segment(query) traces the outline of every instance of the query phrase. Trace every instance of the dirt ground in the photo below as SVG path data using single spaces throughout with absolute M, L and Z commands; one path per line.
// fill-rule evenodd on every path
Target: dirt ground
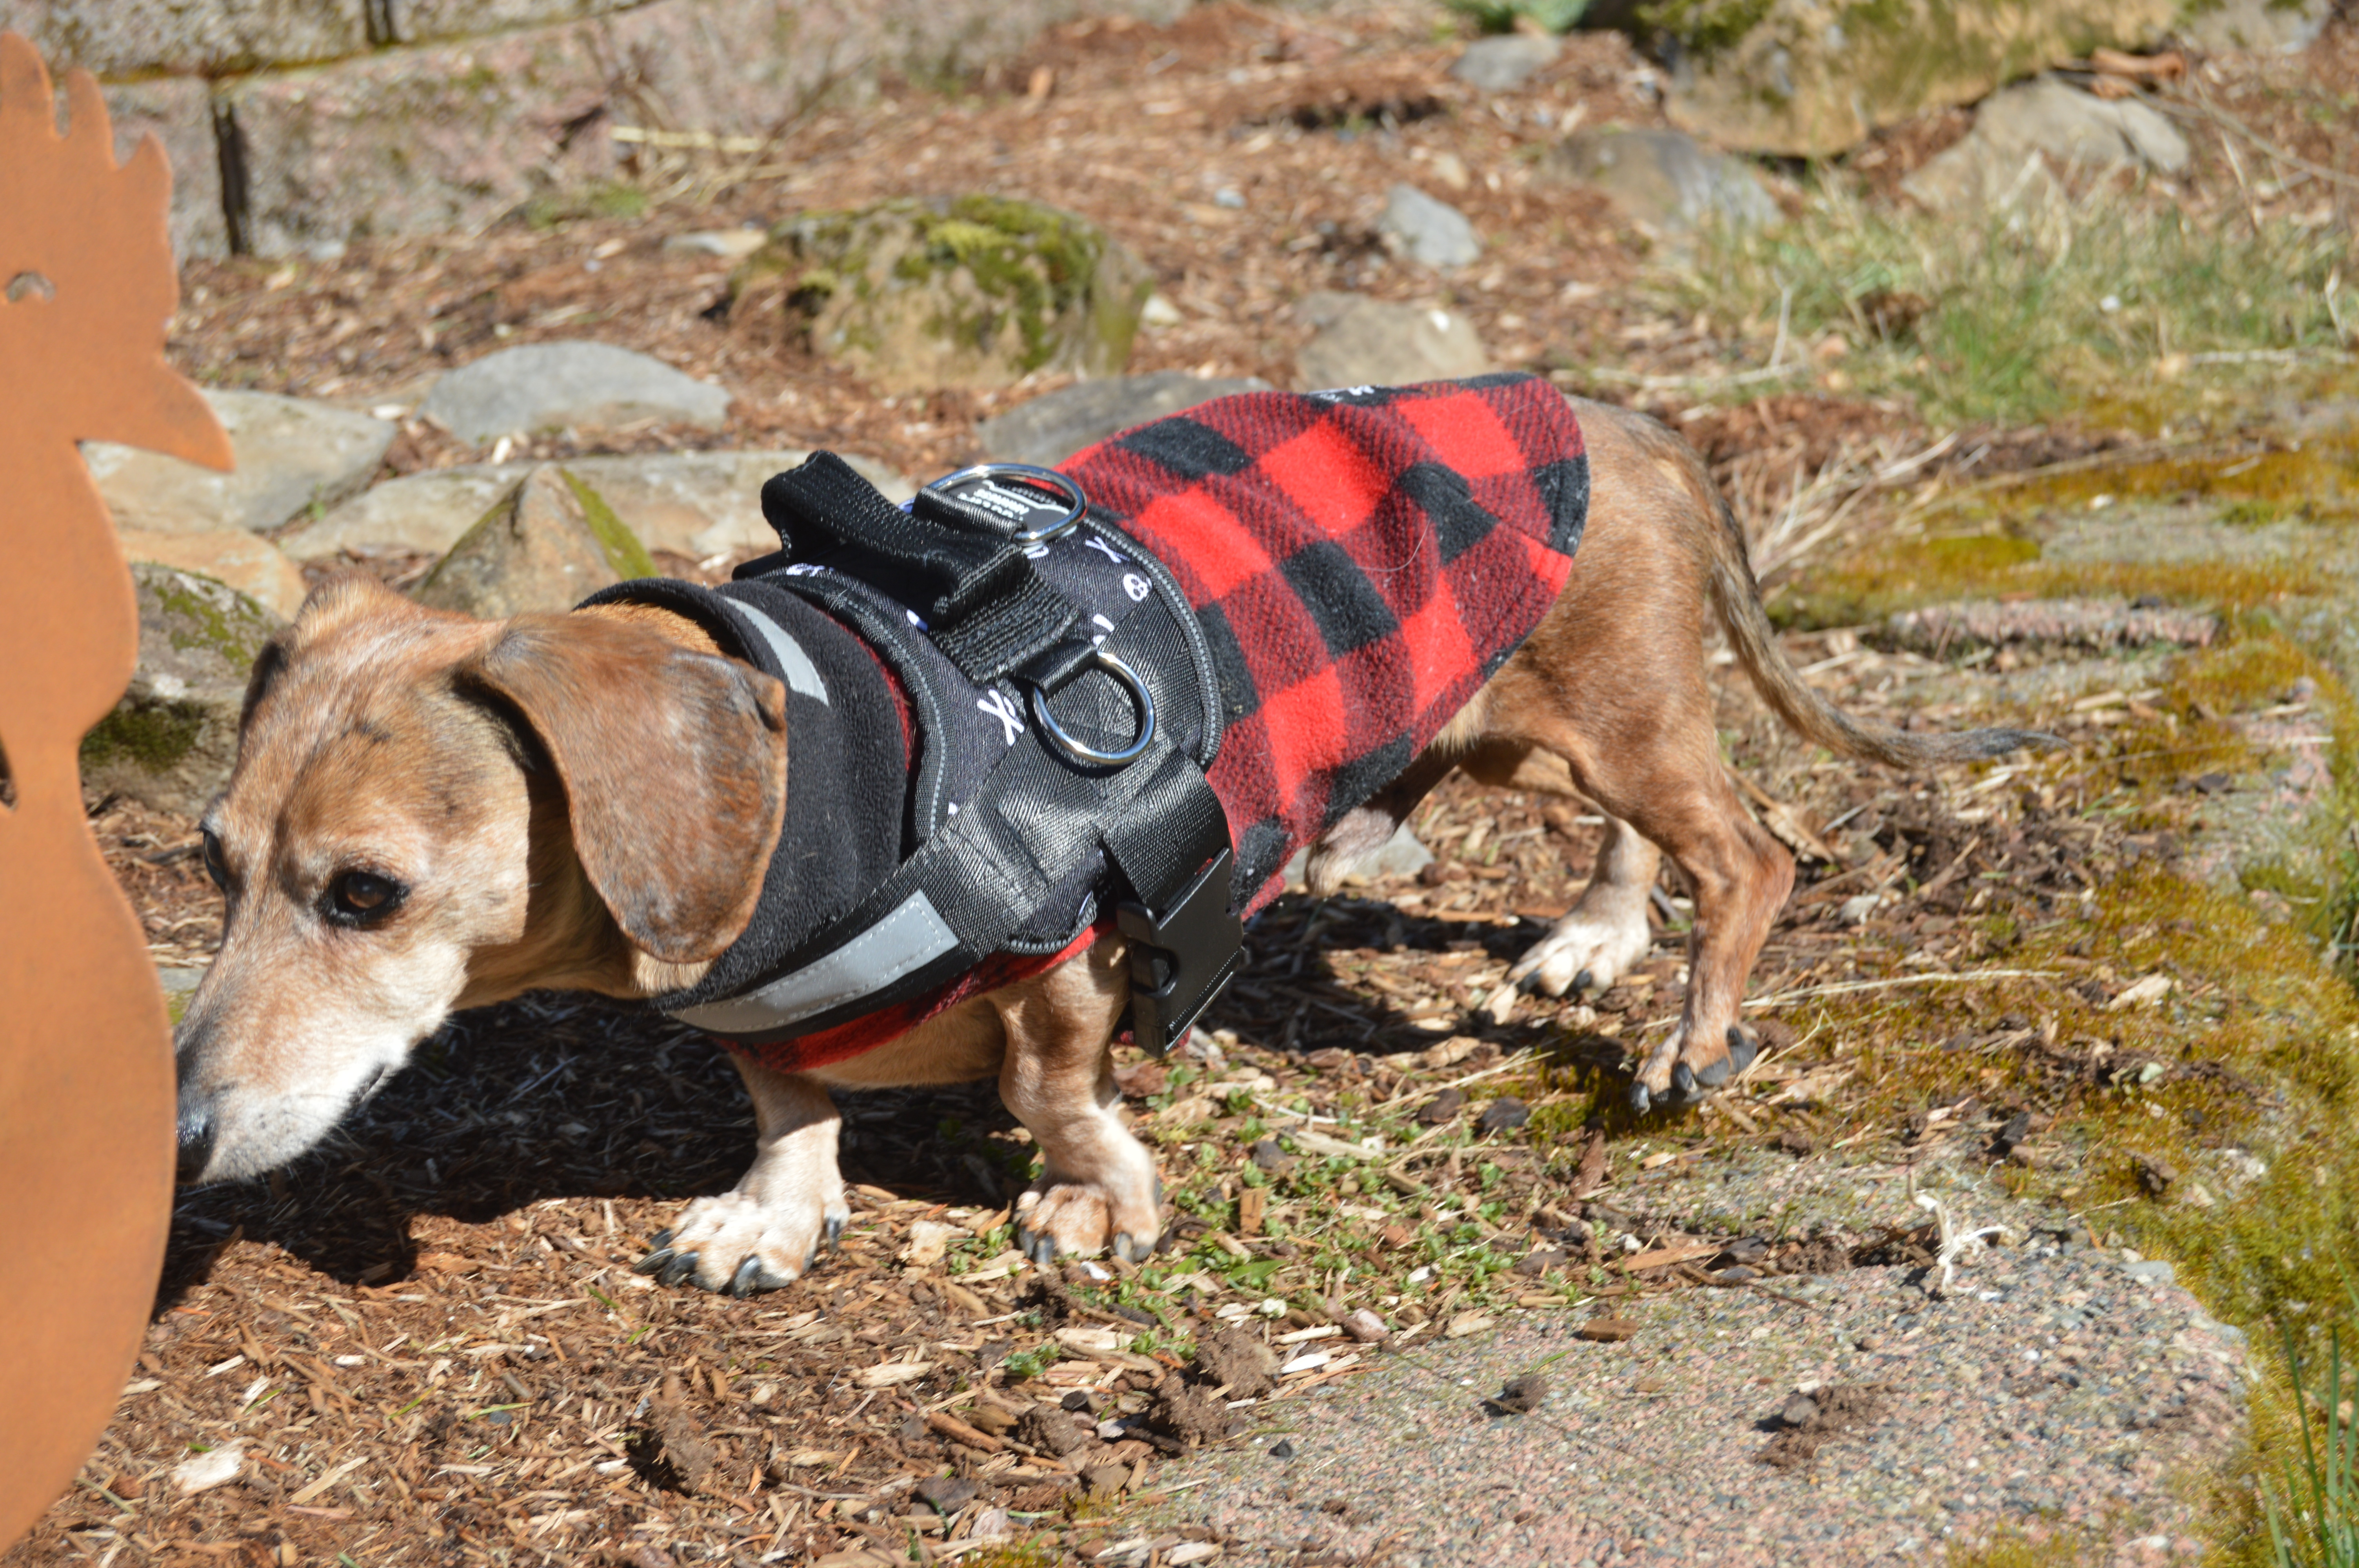
M 1675 1016 L 1690 906 L 1667 880 L 1656 949 L 1637 973 L 1586 1001 L 1501 997 L 1504 969 L 1577 895 L 1596 847 L 1593 819 L 1451 780 L 1415 820 L 1436 866 L 1321 902 L 1291 893 L 1254 925 L 1249 962 L 1191 1054 L 1122 1064 L 1135 1123 L 1157 1148 L 1173 1204 L 1164 1250 L 1147 1266 L 1073 1264 L 1043 1280 L 1012 1260 L 1006 1218 L 1033 1152 L 989 1087 L 848 1098 L 844 1160 L 855 1219 L 808 1281 L 747 1303 L 654 1285 L 629 1267 L 688 1196 L 726 1189 L 749 1156 L 751 1110 L 720 1052 L 681 1028 L 622 1009 L 549 995 L 458 1019 L 324 1148 L 266 1182 L 184 1195 L 149 1338 L 115 1421 L 74 1488 L 2 1563 L 296 1564 L 784 1562 L 1068 1563 L 1110 1550 L 1144 1568 L 1245 1555 L 1233 1525 L 1171 1524 L 1195 1446 L 1237 1443 L 1304 1393 L 1364 1376 L 1388 1354 L 1350 1332 L 1364 1311 L 1400 1340 L 1509 1313 L 1577 1324 L 1744 1269 L 1763 1280 L 1930 1259 L 1931 1229 L 1655 1228 L 1622 1246 L 1615 1183 L 1728 1150 L 1798 1162 L 1967 1151 L 1999 1180 L 2077 1215 L 2127 1179 L 2093 1161 L 2076 1119 L 2133 1087 L 2197 1128 L 2240 1125 L 2266 1094 L 2190 1025 L 2170 1033 L 2136 1009 L 2176 930 L 2254 916 L 2190 902 L 2093 921 L 2095 891 L 2164 885 L 2201 828 L 2211 786 L 2176 777 L 2125 809 L 2125 738 L 2180 697 L 2082 661 L 2041 687 L 2038 647 L 1993 665 L 2023 677 L 1981 691 L 1941 660 L 1823 625 L 1785 639 L 1811 680 L 1854 711 L 1922 727 L 2029 717 L 2081 743 L 2074 754 L 1908 780 L 1815 759 L 1732 681 L 1720 716 L 1733 766 L 1802 871 L 1751 985 L 1768 1052 L 1701 1116 L 1636 1125 L 1619 1108 L 1625 1053 Z M 2131 438 L 2102 427 L 1984 432 L 1938 458 L 1911 411 L 1806 391 L 1724 406 L 1577 373 L 1603 361 L 1666 379 L 1757 362 L 1760 327 L 1667 318 L 1644 281 L 1652 246 L 1588 191 L 1542 179 L 1532 156 L 1575 123 L 1659 123 L 1652 70 L 1617 37 L 1583 35 L 1526 92 L 1485 97 L 1451 84 L 1429 8 L 1375 5 L 1299 15 L 1220 4 L 1165 29 L 1090 23 L 1055 34 L 994 80 L 818 114 L 757 170 L 679 159 L 640 170 L 644 212 L 549 214 L 462 240 L 363 243 L 336 265 L 191 265 L 173 353 L 201 381 L 379 404 L 495 344 L 589 335 L 654 352 L 739 393 L 731 425 L 696 443 L 839 446 L 925 474 L 973 457 L 974 422 L 1035 391 L 882 400 L 805 354 L 776 317 L 726 311 L 726 266 L 664 250 L 667 236 L 901 193 L 987 189 L 1045 197 L 1101 220 L 1147 260 L 1182 323 L 1144 337 L 1133 367 L 1291 378 L 1299 295 L 1339 286 L 1467 309 L 1501 358 L 1605 396 L 1642 396 L 1704 449 L 1780 580 L 1884 529 L 1979 447 L 1977 478 L 2099 456 Z M 2359 52 L 2345 23 L 2299 60 L 2220 62 L 2214 102 L 2309 161 L 2359 170 L 2359 120 L 2337 98 Z M 107 802 L 92 822 L 166 968 L 201 964 L 217 943 L 219 911 L 187 822 Z M 1369 233 L 1385 189 L 1408 178 L 1461 204 L 1492 242 L 1475 276 L 1443 285 L 1386 259 Z M 2348 188 L 2258 189 L 2223 157 L 2227 131 L 2197 139 L 2203 200 L 2349 203 Z M 2177 995 L 2201 1020 L 2263 1006 L 2234 974 L 2176 968 Z M 1223 1414 L 1253 1368 L 1198 1357 L 1223 1324 L 1270 1347 L 1274 1386 Z M 412 420 L 387 461 L 401 472 L 484 455 Z M 1880 180 L 1941 146 L 1938 125 L 1854 155 Z M 183 1498 L 174 1467 L 235 1444 L 235 1480 Z M 2285 680 L 2238 695 L 2243 712 L 2300 710 Z M 647 428 L 620 446 L 679 446 L 682 434 Z M 2099 1214 L 2082 1243 L 2121 1243 Z

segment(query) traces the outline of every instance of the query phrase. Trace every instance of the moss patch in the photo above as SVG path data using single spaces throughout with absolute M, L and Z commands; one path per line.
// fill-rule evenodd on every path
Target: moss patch
M 658 571 L 643 544 L 596 492 L 570 470 L 560 468 L 560 473 L 581 505 L 586 523 L 614 572 L 624 580 L 656 577 Z
M 131 700 L 119 705 L 86 734 L 80 748 L 81 764 L 85 773 L 125 762 L 154 773 L 167 773 L 187 757 L 201 735 L 207 715 L 202 706 L 192 702 Z
M 212 579 L 171 568 L 156 568 L 142 571 L 135 568 L 140 586 L 152 597 L 169 622 L 168 640 L 176 652 L 211 651 L 234 671 L 243 673 L 274 630 L 266 612 L 234 589 Z M 223 602 L 194 590 L 182 579 L 193 579 L 219 589 Z
M 1852 626 L 1882 621 L 1899 611 L 1964 598 L 2157 597 L 2174 603 L 2249 611 L 2315 590 L 2318 578 L 2300 561 L 2245 565 L 2218 562 L 2141 563 L 2047 560 L 2038 541 L 2008 534 L 1981 534 L 1913 540 L 1884 540 L 1847 560 L 1807 571 L 1780 591 L 1770 607 L 1774 620 L 1794 628 Z
M 844 359 L 886 385 L 1000 384 L 1043 367 L 1065 365 L 1107 374 L 1125 364 L 1151 282 L 1103 232 L 1082 218 L 1046 206 L 994 196 L 972 195 L 954 199 L 896 200 L 859 210 L 805 213 L 774 229 L 772 243 L 739 267 L 731 283 L 734 303 L 770 289 L 780 290 L 789 314 L 805 325 L 814 352 Z

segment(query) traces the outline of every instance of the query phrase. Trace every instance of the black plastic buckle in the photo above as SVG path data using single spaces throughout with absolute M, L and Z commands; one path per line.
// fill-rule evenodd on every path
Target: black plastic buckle
M 1233 852 L 1225 847 L 1159 916 L 1135 901 L 1119 903 L 1116 912 L 1118 926 L 1129 941 L 1131 1015 L 1135 1042 L 1153 1056 L 1161 1057 L 1181 1038 L 1241 967 L 1243 925 L 1228 904 Z

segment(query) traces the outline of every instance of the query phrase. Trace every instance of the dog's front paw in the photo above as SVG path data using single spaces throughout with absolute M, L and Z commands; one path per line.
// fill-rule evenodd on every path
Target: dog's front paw
M 706 1289 L 741 1297 L 787 1285 L 809 1271 L 822 1239 L 832 1245 L 850 1217 L 840 1189 L 826 1196 L 769 1197 L 743 1188 L 694 1200 L 672 1227 L 657 1235 L 654 1247 L 634 1268 L 669 1285 L 691 1281 Z
M 1129 1183 L 1091 1183 L 1051 1174 L 1043 1176 L 1016 1200 L 1016 1247 L 1038 1265 L 1046 1266 L 1058 1257 L 1087 1257 L 1107 1249 L 1127 1262 L 1143 1262 L 1152 1255 L 1161 1231 L 1161 1184 L 1152 1176 L 1133 1192 Z
M 1752 1063 L 1760 1050 L 1759 1035 L 1748 1026 L 1738 1022 L 1718 1034 L 1681 1028 L 1669 1042 L 1651 1052 L 1633 1081 L 1629 1098 L 1634 1109 L 1643 1114 L 1655 1108 L 1674 1108 L 1695 1105 Z

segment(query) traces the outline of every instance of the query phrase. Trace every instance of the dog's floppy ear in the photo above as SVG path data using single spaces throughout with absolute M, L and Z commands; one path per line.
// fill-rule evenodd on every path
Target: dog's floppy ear
M 784 687 L 778 681 L 742 664 L 680 647 L 642 625 L 592 615 L 532 613 L 513 618 L 498 640 L 460 671 L 461 679 L 493 690 L 517 709 L 553 761 L 564 787 L 577 855 L 592 884 L 631 943 L 658 959 L 682 964 L 713 959 L 740 935 L 756 909 L 768 853 L 782 826 L 786 776 Z

